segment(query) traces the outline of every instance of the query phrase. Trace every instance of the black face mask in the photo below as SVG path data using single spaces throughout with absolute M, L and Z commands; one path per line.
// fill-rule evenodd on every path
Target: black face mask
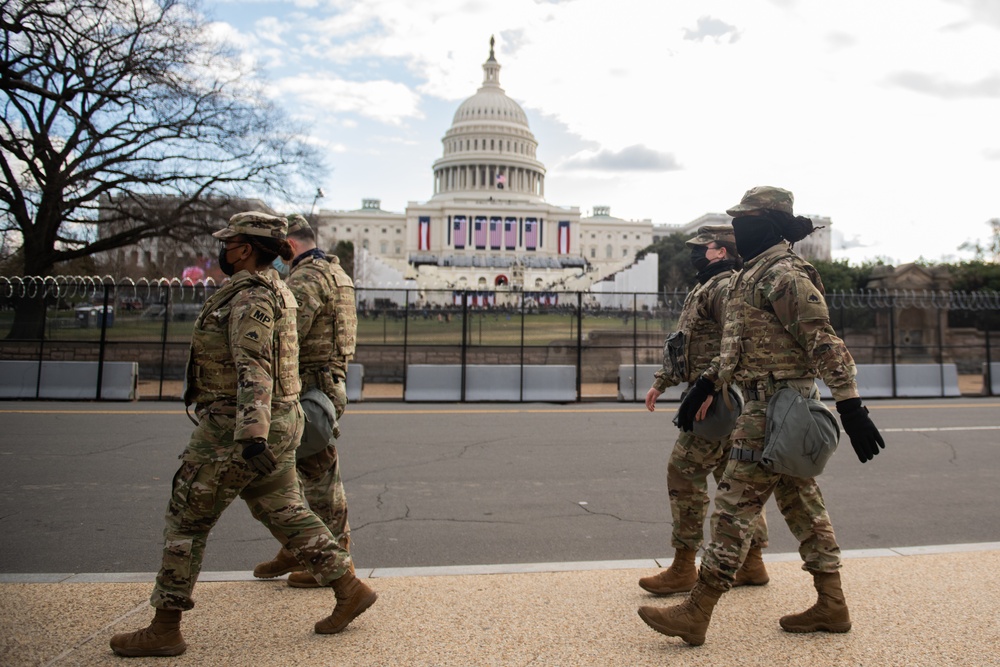
M 771 247 L 781 242 L 783 238 L 777 226 L 770 218 L 761 216 L 743 216 L 733 220 L 733 228 L 738 252 L 745 261 L 749 261 Z
M 703 246 L 692 246 L 690 252 L 690 261 L 698 272 L 702 271 L 709 265 L 709 261 L 706 256 L 707 247 Z
M 218 263 L 221 271 L 227 276 L 231 276 L 236 272 L 235 265 L 227 260 L 228 250 L 226 244 L 221 244 L 218 257 Z

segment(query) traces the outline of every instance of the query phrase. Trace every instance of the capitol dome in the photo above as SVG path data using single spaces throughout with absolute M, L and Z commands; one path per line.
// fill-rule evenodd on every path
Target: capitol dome
M 484 76 L 482 87 L 459 106 L 453 118 L 452 125 L 443 138 L 443 156 L 434 163 L 434 199 L 481 198 L 489 196 L 540 202 L 544 196 L 544 166 L 536 159 L 537 143 L 530 129 L 526 114 L 518 103 L 506 95 L 499 83 L 500 65 L 493 54 L 495 41 L 491 37 L 489 59 L 483 64 Z

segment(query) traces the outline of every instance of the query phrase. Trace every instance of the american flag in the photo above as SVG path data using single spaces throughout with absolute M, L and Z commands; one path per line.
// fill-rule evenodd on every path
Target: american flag
M 497 174 L 496 178 L 497 188 L 503 190 L 506 182 L 506 174 Z
M 505 248 L 508 250 L 512 250 L 516 249 L 517 239 L 517 218 L 507 217 L 504 222 L 504 230 Z
M 481 216 L 477 216 L 474 221 L 474 244 L 477 249 L 486 249 L 488 240 L 487 219 Z
M 560 221 L 558 225 L 558 254 L 568 254 L 570 251 L 570 221 Z
M 490 245 L 491 249 L 500 249 L 502 240 L 502 221 L 500 217 L 492 217 L 489 224 L 490 234 Z
M 453 244 L 456 249 L 464 249 L 466 244 L 467 224 L 465 216 L 455 216 L 453 219 Z
M 430 217 L 420 217 L 418 227 L 418 250 L 430 250 Z
M 530 250 L 534 250 L 537 248 L 538 238 L 538 222 L 536 218 L 526 218 L 524 224 L 524 244 L 526 249 Z

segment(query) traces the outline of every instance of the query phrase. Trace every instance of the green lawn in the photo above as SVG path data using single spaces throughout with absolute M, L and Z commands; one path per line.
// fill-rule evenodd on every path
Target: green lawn
M 525 314 L 523 326 L 520 313 L 471 313 L 468 328 L 468 344 L 516 346 L 522 343 L 529 346 L 546 345 L 554 341 L 576 340 L 578 317 L 572 312 Z M 440 321 L 435 313 L 428 318 L 412 313 L 407 321 L 401 317 L 383 316 L 359 319 L 358 340 L 360 344 L 390 344 L 461 345 L 463 330 L 461 316 L 453 315 L 447 320 L 443 314 Z M 648 319 L 617 316 L 586 314 L 583 319 L 584 336 L 594 331 L 611 332 L 630 335 L 633 331 L 666 335 L 675 324 L 675 320 Z M 163 335 L 163 321 L 143 318 L 138 314 L 116 314 L 114 324 L 106 329 L 106 340 L 113 341 L 159 342 Z M 49 311 L 46 327 L 46 340 L 75 340 L 93 342 L 100 341 L 101 329 L 96 320 L 88 327 L 80 327 L 73 311 Z M 168 322 L 167 342 L 189 342 L 193 328 L 193 320 Z M 0 311 L 0 339 L 9 331 L 13 311 Z

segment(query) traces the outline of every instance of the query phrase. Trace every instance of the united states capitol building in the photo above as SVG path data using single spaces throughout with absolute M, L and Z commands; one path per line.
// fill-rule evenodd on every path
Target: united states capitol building
M 726 214 L 709 214 L 685 225 L 656 225 L 650 220 L 633 221 L 612 217 L 609 206 L 594 206 L 592 216 L 582 217 L 578 206 L 561 206 L 545 201 L 546 168 L 537 158 L 538 144 L 522 107 L 507 95 L 500 84 L 500 69 L 491 41 L 489 56 L 483 66 L 483 85 L 458 107 L 442 140 L 443 154 L 433 163 L 433 194 L 427 202 L 409 202 L 404 213 L 382 211 L 379 199 L 363 199 L 360 209 L 349 211 L 320 210 L 316 216 L 320 247 L 332 248 L 338 241 L 352 241 L 355 248 L 355 281 L 363 300 L 365 288 L 396 286 L 419 290 L 425 302 L 452 302 L 470 291 L 475 305 L 515 304 L 524 301 L 555 304 L 564 292 L 590 292 L 592 301 L 613 306 L 605 295 L 622 292 L 647 292 L 654 306 L 658 271 L 655 252 L 637 261 L 637 253 L 667 233 L 691 233 L 703 224 L 728 223 Z M 819 219 L 827 228 L 811 236 L 809 249 L 801 242 L 796 249 L 805 256 L 830 258 L 829 219 Z

